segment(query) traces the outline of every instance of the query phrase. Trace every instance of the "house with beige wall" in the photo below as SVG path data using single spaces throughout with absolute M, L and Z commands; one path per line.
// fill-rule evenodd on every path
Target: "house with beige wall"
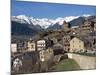
M 74 37 L 70 42 L 70 52 L 76 52 L 81 50 L 85 51 L 85 42 L 82 40 L 76 37 Z
M 27 43 L 28 51 L 35 51 L 36 49 L 36 44 L 33 40 L 29 40 Z

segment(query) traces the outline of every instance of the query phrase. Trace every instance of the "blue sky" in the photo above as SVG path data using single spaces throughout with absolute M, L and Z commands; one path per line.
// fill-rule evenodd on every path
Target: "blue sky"
M 96 6 L 81 5 L 66 4 L 62 4 L 52 3 L 47 3 L 33 2 L 28 2 L 18 1 L 12 0 L 11 15 L 14 16 L 20 15 L 33 16 L 35 18 L 47 18 L 54 19 L 58 17 L 74 16 L 80 16 L 84 14 L 86 14 L 95 15 L 96 13 Z

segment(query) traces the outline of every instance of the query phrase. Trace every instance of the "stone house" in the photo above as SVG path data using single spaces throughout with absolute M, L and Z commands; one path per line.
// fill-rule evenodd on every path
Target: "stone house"
M 69 44 L 71 37 L 70 39 L 70 35 L 67 35 L 63 37 L 63 47 L 64 51 L 69 52 L 70 48 L 70 42 Z
M 88 32 L 93 31 L 95 31 L 95 26 L 96 26 L 95 22 L 86 20 L 85 21 L 83 25 L 80 25 L 80 31 L 82 31 L 83 33 L 83 31 L 87 32 L 88 30 Z
M 27 43 L 28 52 L 29 51 L 35 51 L 36 49 L 36 43 L 32 40 L 30 39 Z
M 62 44 L 58 43 L 53 46 L 54 55 L 64 54 L 62 53 L 64 53 L 63 46 Z
M 86 48 L 91 51 L 97 50 L 96 49 L 96 35 L 92 34 L 92 36 L 89 36 L 86 38 L 89 42 L 90 44 L 91 45 Z
M 53 49 L 51 48 L 49 48 L 45 50 L 41 50 L 39 53 L 40 59 L 40 61 L 45 62 L 43 61 L 48 61 L 50 58 L 51 60 L 51 58 L 53 55 Z
M 27 41 L 20 41 L 18 42 L 17 43 L 17 48 L 18 52 L 22 52 L 27 51 Z
M 37 43 L 37 51 L 45 50 L 46 48 L 46 41 L 44 40 L 38 40 Z
M 85 52 L 90 46 L 91 48 L 91 43 L 86 39 L 82 37 L 80 38 L 74 37 L 70 42 L 70 52 L 79 52 L 80 51 Z
M 53 44 L 53 40 L 52 40 L 48 38 L 49 39 L 46 39 L 38 40 L 36 44 L 37 46 L 37 51 L 44 50 L 48 48 L 53 46 L 54 42 Z

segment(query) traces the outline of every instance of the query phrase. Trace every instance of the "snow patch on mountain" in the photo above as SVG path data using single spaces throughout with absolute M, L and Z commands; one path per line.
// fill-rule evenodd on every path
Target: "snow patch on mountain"
M 42 18 L 42 19 L 31 17 L 23 15 L 19 15 L 17 16 L 12 16 L 11 20 L 12 18 L 12 21 L 16 21 L 21 23 L 25 23 L 34 25 L 38 25 L 42 27 L 43 29 L 47 29 L 50 25 L 53 25 L 57 23 L 60 25 L 64 24 L 63 23 L 63 21 L 69 22 L 73 20 L 78 18 L 79 17 L 81 16 L 71 16 L 63 17 L 59 17 L 55 19 Z M 82 15 L 85 17 L 86 17 L 91 15 Z
M 84 17 L 88 17 L 92 15 L 89 14 L 88 14 L 81 15 Z

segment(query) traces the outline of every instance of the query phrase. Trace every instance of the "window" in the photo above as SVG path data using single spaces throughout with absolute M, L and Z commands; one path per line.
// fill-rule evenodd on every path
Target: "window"
M 34 48 L 34 45 L 31 45 L 31 48 Z

